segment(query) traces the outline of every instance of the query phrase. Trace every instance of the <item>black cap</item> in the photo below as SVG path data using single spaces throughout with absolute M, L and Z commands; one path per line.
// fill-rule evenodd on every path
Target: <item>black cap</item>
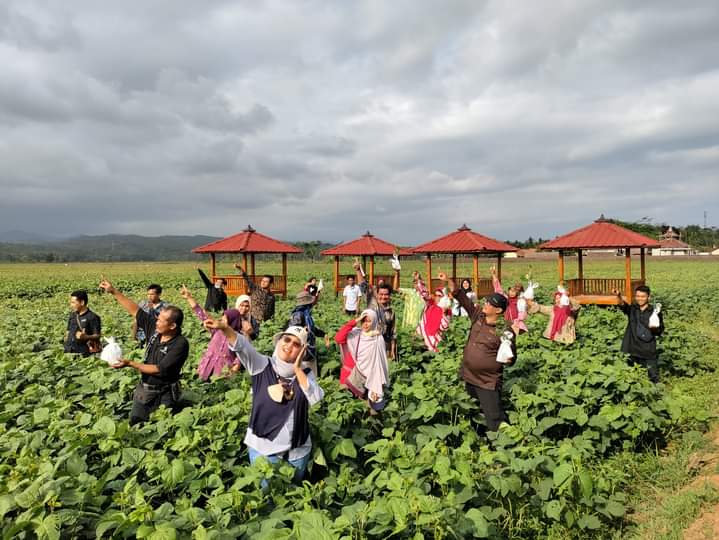
M 507 309 L 508 305 L 508 301 L 506 297 L 499 293 L 495 293 L 486 297 L 487 302 L 494 307 L 500 308 L 503 312 Z

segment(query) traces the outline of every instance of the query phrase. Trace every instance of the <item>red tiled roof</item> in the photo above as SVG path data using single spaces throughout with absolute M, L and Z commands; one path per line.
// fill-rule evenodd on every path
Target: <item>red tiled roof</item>
M 659 247 L 659 242 L 655 240 L 612 223 L 600 218 L 591 224 L 542 244 L 538 247 L 545 250 L 572 249 L 614 248 L 651 247 Z
M 193 253 L 289 253 L 291 254 L 302 253 L 302 250 L 294 246 L 279 241 L 257 232 L 250 225 L 249 227 L 240 233 L 207 244 L 193 249 Z
M 480 234 L 473 231 L 465 225 L 453 232 L 434 240 L 418 246 L 412 249 L 412 253 L 475 253 L 488 252 L 492 253 L 509 252 L 516 252 L 518 248 L 503 242 L 488 237 Z
M 689 245 L 677 239 L 673 238 L 668 238 L 659 241 L 660 247 L 664 249 L 692 249 Z
M 357 239 L 337 245 L 337 246 L 322 251 L 320 255 L 327 256 L 354 256 L 379 255 L 390 256 L 394 254 L 397 247 L 392 244 L 372 235 L 368 230 L 367 233 Z M 411 250 L 401 249 L 399 253 L 400 256 L 412 255 Z

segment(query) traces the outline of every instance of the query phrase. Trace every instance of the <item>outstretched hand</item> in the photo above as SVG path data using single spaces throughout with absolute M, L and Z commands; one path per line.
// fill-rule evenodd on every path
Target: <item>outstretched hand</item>
M 413 270 L 412 277 L 415 282 L 416 281 L 420 278 L 420 276 L 419 272 L 415 270 L 414 272 Z
M 438 275 L 438 279 L 439 279 L 443 281 L 447 281 L 448 278 L 446 273 L 444 272 L 439 272 Z
M 203 326 L 207 329 L 224 330 L 229 327 L 227 323 L 221 318 L 217 319 L 208 318 L 203 322 Z
M 108 280 L 103 276 L 101 276 L 101 280 L 99 284 L 99 288 L 103 289 L 106 292 L 111 294 L 115 292 L 116 290 L 110 281 Z
M 185 300 L 189 300 L 192 299 L 192 295 L 188 288 L 183 284 L 180 290 L 180 294 Z
M 490 268 L 490 273 L 493 277 L 497 275 L 497 270 L 495 265 L 492 265 Z

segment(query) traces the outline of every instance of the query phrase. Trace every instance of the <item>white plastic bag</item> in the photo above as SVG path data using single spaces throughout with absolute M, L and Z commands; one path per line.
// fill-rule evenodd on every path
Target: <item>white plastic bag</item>
M 439 301 L 438 304 L 439 307 L 446 311 L 452 307 L 452 300 L 449 296 L 445 294 Z
M 561 294 L 560 298 L 560 302 L 559 305 L 562 306 L 569 306 L 570 304 L 570 300 L 567 291 L 561 284 L 557 286 L 557 291 Z
M 108 365 L 113 366 L 119 364 L 122 358 L 122 350 L 119 344 L 115 341 L 114 337 L 106 337 L 105 340 L 107 344 L 103 349 L 100 356 L 101 360 L 102 360 L 108 363 Z
M 657 303 L 651 315 L 650 316 L 648 324 L 649 328 L 660 328 L 660 321 L 659 314 L 662 307 L 661 303 Z
M 390 258 L 390 262 L 392 267 L 395 271 L 397 271 L 401 270 L 401 267 L 400 262 L 397 255 L 395 254 Z
M 324 288 L 323 280 L 321 278 L 317 287 L 317 291 L 319 292 L 323 290 Z
M 534 300 L 534 297 L 535 291 L 539 286 L 539 284 L 535 282 L 530 281 L 529 280 L 528 285 L 523 294 L 524 298 L 527 300 Z
M 527 311 L 527 301 L 525 297 L 525 293 L 520 293 L 520 294 L 519 298 L 517 302 L 517 306 L 518 312 L 526 313 Z
M 513 333 L 510 331 L 505 331 L 501 337 L 501 344 L 497 354 L 496 361 L 503 364 L 508 364 L 514 356 L 511 345 L 512 341 Z

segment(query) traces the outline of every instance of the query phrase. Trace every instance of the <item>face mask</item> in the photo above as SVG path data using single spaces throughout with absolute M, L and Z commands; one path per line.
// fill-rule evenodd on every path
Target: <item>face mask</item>
M 215 284 L 215 288 L 220 289 L 222 288 L 222 284 Z

